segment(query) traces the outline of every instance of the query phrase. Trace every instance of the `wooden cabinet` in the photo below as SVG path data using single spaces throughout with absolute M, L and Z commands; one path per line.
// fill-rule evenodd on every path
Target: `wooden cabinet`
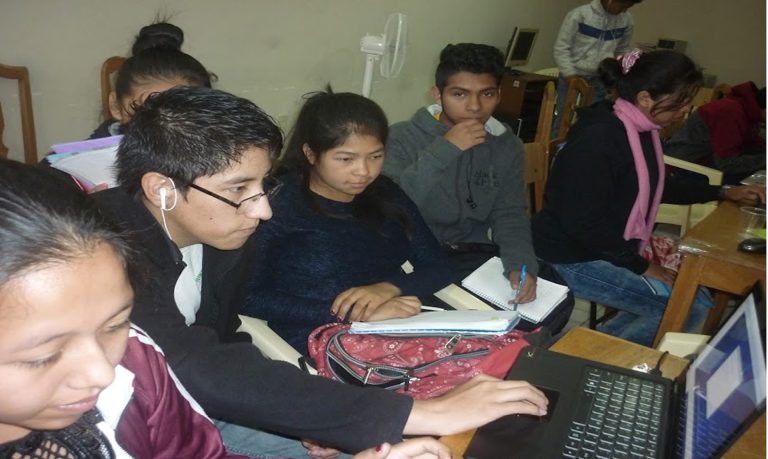
M 524 142 L 533 141 L 536 133 L 537 124 L 544 88 L 547 82 L 558 80 L 554 77 L 526 72 L 508 72 L 503 76 L 501 84 L 501 100 L 494 113 L 494 117 L 510 125 L 513 129 Z

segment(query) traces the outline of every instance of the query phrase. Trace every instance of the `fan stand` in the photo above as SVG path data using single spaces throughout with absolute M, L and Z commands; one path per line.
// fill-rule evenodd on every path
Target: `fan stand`
M 365 98 L 370 98 L 372 84 L 373 74 L 375 62 L 380 59 L 380 55 L 370 54 L 366 54 L 366 62 L 365 66 L 363 83 L 362 94 Z

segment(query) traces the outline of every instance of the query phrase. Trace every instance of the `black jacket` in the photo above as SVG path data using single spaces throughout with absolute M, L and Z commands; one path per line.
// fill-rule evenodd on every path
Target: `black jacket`
M 237 315 L 246 292 L 246 261 L 254 256 L 248 247 L 232 251 L 220 251 L 208 246 L 204 246 L 201 303 L 194 325 L 187 326 L 174 301 L 174 288 L 179 275 L 185 266 L 180 251 L 167 237 L 163 229 L 140 201 L 115 188 L 94 195 L 107 214 L 132 232 L 146 268 L 145 278 L 136 289 L 132 321 L 147 332 L 162 348 L 171 367 L 186 388 L 210 416 L 249 427 L 276 432 L 293 437 L 311 439 L 354 452 L 387 441 L 399 441 L 412 406 L 411 398 L 380 389 L 361 389 L 306 374 L 290 364 L 266 359 L 248 339 L 247 335 L 235 333 L 240 324 Z
M 642 275 L 649 263 L 638 254 L 638 240 L 624 240 L 623 235 L 627 220 L 638 193 L 638 182 L 632 153 L 624 126 L 614 114 L 609 103 L 601 103 L 580 111 L 578 121 L 570 131 L 566 144 L 556 156 L 546 186 L 544 208 L 532 221 L 534 245 L 537 256 L 552 263 L 571 263 L 604 260 Z M 719 188 L 698 181 L 686 180 L 673 176 L 666 176 L 661 202 L 677 204 L 687 204 L 717 200 Z M 639 133 L 650 177 L 650 196 L 654 196 L 658 175 L 657 163 L 650 132 Z

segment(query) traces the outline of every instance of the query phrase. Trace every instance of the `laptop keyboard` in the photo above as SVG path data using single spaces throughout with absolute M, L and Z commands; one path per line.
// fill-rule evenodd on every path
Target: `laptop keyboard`
M 649 458 L 658 457 L 658 445 L 661 432 L 662 406 L 664 395 L 664 388 L 662 384 L 598 368 L 588 366 L 577 406 L 576 413 L 569 429 L 562 455 L 568 458 Z

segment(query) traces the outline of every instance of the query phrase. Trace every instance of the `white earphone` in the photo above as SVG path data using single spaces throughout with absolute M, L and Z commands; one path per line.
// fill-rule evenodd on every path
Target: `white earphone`
M 176 206 L 178 197 L 176 187 L 175 189 L 175 184 L 171 178 L 166 178 L 170 183 L 172 188 L 171 189 L 174 193 L 174 200 L 172 205 L 168 206 L 168 193 L 169 189 L 165 187 L 159 188 L 160 208 L 163 211 L 169 211 L 173 210 Z
M 165 211 L 169 210 L 171 210 L 166 207 L 167 199 L 167 189 L 165 188 L 160 188 L 159 192 L 160 200 L 160 204 L 161 210 Z
M 177 206 L 178 193 L 176 189 L 173 181 L 170 177 L 166 179 L 170 181 L 174 195 L 174 200 L 173 204 L 169 208 L 167 201 L 168 193 L 168 189 L 164 187 L 159 189 L 160 207 L 163 226 L 169 238 L 173 240 L 169 231 L 166 219 L 165 212 L 173 210 Z

